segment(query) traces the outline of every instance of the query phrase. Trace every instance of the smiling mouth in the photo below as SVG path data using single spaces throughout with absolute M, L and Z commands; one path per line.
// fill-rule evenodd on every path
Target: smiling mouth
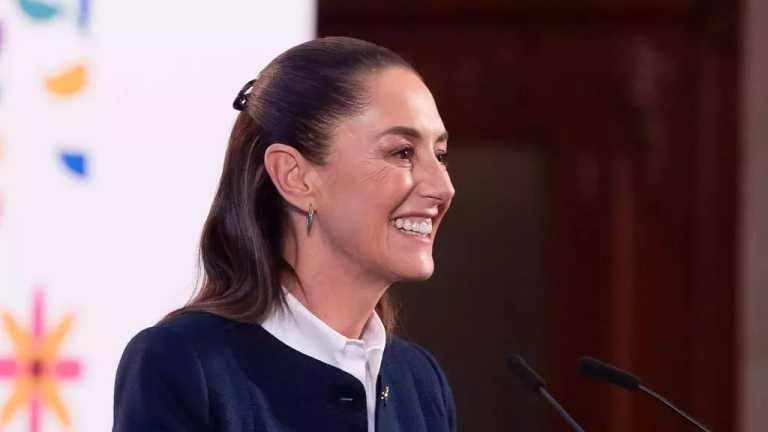
M 414 217 L 409 217 L 407 218 L 396 218 L 391 221 L 391 225 L 397 230 L 405 234 L 418 237 L 427 238 L 431 237 L 433 231 L 432 218 Z

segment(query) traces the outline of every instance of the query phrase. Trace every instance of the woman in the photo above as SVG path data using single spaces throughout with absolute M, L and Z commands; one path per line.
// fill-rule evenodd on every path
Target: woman
M 393 336 L 394 316 L 386 294 L 393 282 L 428 279 L 433 272 L 432 242 L 455 193 L 446 169 L 447 135 L 431 94 L 413 67 L 392 51 L 357 39 L 335 37 L 315 40 L 297 46 L 280 55 L 238 94 L 233 106 L 241 111 L 232 131 L 219 187 L 201 237 L 201 254 L 205 278 L 194 300 L 156 325 L 139 333 L 126 347 L 116 375 L 114 431 L 426 431 L 435 432 L 455 430 L 455 408 L 449 385 L 433 357 L 421 348 Z

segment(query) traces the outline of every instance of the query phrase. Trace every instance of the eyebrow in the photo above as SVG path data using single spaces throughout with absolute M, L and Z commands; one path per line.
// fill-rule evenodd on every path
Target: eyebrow
M 393 134 L 394 135 L 399 135 L 417 140 L 420 140 L 424 138 L 423 136 L 417 129 L 405 126 L 396 126 L 388 129 L 378 134 L 377 138 L 387 135 Z M 440 143 L 447 142 L 449 136 L 447 131 L 445 131 L 439 135 L 435 141 L 435 143 Z

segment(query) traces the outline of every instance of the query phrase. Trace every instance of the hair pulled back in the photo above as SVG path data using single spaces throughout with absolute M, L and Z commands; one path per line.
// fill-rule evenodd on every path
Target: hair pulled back
M 277 57 L 251 82 L 239 94 L 234 106 L 242 111 L 236 119 L 230 137 L 218 189 L 203 229 L 200 245 L 202 276 L 197 292 L 187 305 L 169 314 L 168 319 L 187 311 L 204 311 L 242 322 L 260 323 L 276 304 L 283 300 L 280 278 L 282 272 L 297 273 L 283 258 L 282 244 L 287 214 L 287 205 L 273 184 L 264 166 L 264 152 L 271 143 L 282 143 L 293 147 L 312 163 L 322 165 L 327 155 L 332 130 L 341 119 L 361 112 L 366 106 L 366 78 L 387 67 L 396 66 L 414 70 L 402 57 L 386 48 L 361 40 L 344 37 L 328 37 L 310 41 L 291 48 Z M 389 332 L 393 329 L 395 322 L 394 310 L 386 293 L 377 306 L 377 310 Z

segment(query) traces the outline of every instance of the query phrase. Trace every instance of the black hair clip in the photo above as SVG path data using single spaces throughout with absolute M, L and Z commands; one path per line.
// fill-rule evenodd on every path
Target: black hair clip
M 247 99 L 248 93 L 246 93 L 252 86 L 256 79 L 251 79 L 253 80 L 248 81 L 239 92 L 236 98 L 233 103 L 233 108 L 239 111 L 245 110 Z

